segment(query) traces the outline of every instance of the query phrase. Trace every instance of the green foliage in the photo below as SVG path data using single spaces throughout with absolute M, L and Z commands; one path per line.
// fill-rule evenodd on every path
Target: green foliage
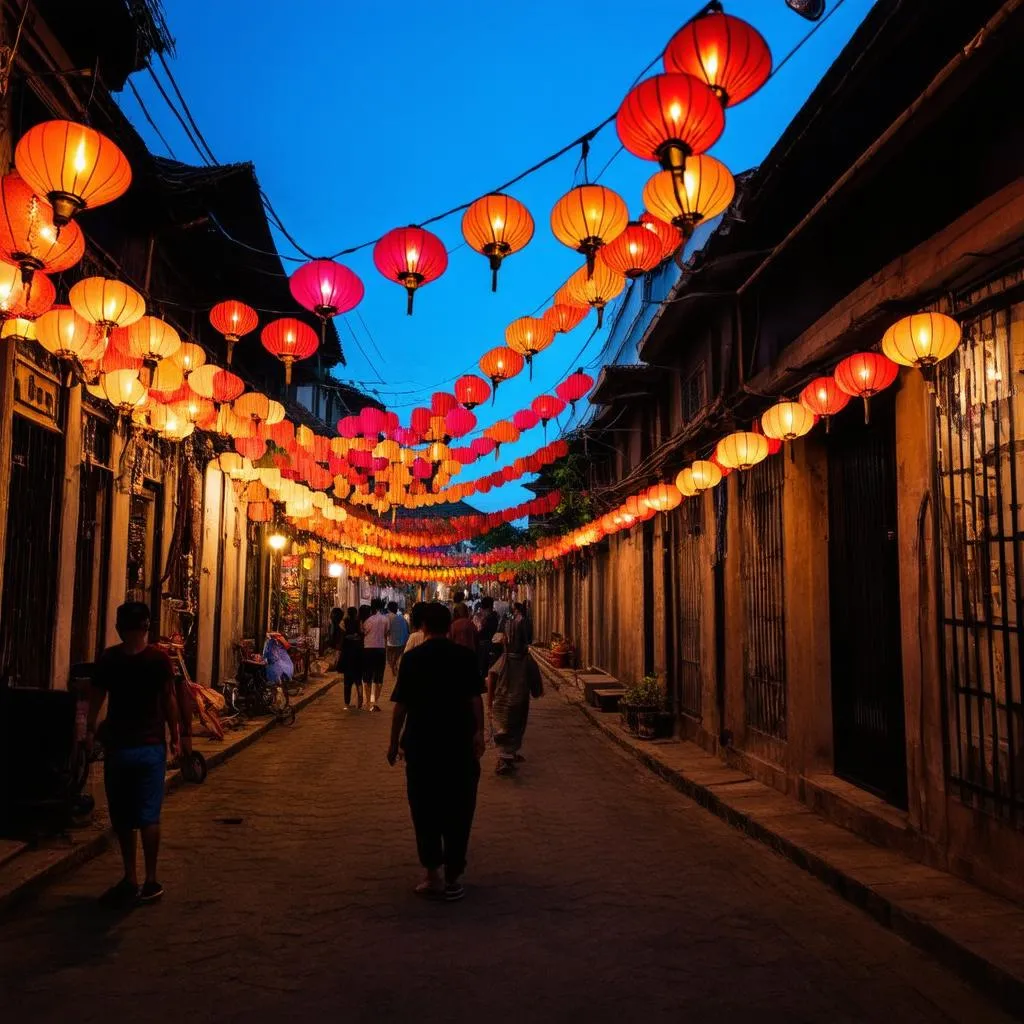
M 545 523 L 532 525 L 527 532 L 531 541 L 556 533 L 562 533 L 590 522 L 594 517 L 594 504 L 589 492 L 589 460 L 580 453 L 571 453 L 544 471 L 544 478 L 561 492 L 561 501 Z
M 508 523 L 502 523 L 494 529 L 473 540 L 473 549 L 477 552 L 488 552 L 497 548 L 508 547 L 516 547 L 527 543 L 527 531 Z
M 656 708 L 658 710 L 664 710 L 666 706 L 666 695 L 656 675 L 646 675 L 642 681 L 628 688 L 621 699 L 624 704 Z

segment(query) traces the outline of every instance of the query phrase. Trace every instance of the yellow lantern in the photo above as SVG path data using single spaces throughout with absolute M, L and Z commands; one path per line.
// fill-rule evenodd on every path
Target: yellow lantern
M 128 347 L 130 354 L 143 360 L 145 364 L 153 366 L 161 360 L 173 355 L 181 346 L 181 338 L 171 325 L 156 317 L 143 316 L 128 327 L 127 331 Z
M 646 208 L 653 216 L 678 228 L 685 242 L 692 234 L 697 224 L 723 213 L 731 204 L 735 194 L 735 183 L 732 175 L 724 164 L 712 157 L 703 154 L 687 156 L 682 176 L 675 170 L 666 170 L 657 173 L 648 180 L 643 191 L 643 201 Z
M 131 326 L 144 316 L 146 307 L 143 297 L 124 282 L 100 277 L 89 277 L 78 282 L 70 288 L 68 299 L 71 306 L 82 318 L 101 327 L 107 337 L 114 328 Z
M 696 460 L 690 466 L 683 469 L 676 478 L 676 485 L 686 497 L 698 495 L 720 483 L 722 479 L 721 469 L 714 463 L 706 460 Z
M 55 306 L 35 320 L 35 336 L 45 349 L 60 359 L 85 361 L 98 360 L 107 346 L 103 334 L 68 306 Z
M 581 268 L 570 277 L 556 294 L 555 304 L 587 305 L 597 310 L 597 325 L 599 329 L 603 323 L 603 313 L 605 305 L 621 293 L 625 286 L 626 281 L 625 276 L 613 270 L 602 262 L 596 264 L 592 275 L 588 276 L 586 268 Z
M 206 353 L 202 347 L 192 342 L 182 342 L 177 350 L 169 357 L 182 371 L 186 376 L 194 370 L 206 364 Z
M 761 425 L 766 437 L 778 440 L 791 441 L 808 433 L 814 425 L 815 421 L 814 413 L 798 402 L 782 401 L 768 409 L 761 417 Z
M 628 209 L 625 202 L 617 193 L 603 186 L 591 184 L 583 184 L 574 188 L 556 203 L 551 214 L 551 225 L 553 233 L 558 240 L 586 257 L 585 277 L 589 277 L 594 273 L 596 253 L 601 246 L 611 241 L 625 230 L 629 220 Z
M 128 414 L 145 403 L 148 396 L 147 390 L 140 380 L 138 370 L 121 369 L 102 374 L 98 385 L 102 396 L 122 414 Z
M 746 470 L 764 460 L 768 454 L 768 442 L 764 435 L 747 431 L 740 431 L 728 435 L 720 440 L 716 448 L 716 459 L 727 469 Z
M 959 345 L 962 335 L 961 325 L 949 316 L 939 313 L 917 313 L 899 320 L 886 331 L 882 339 L 882 350 L 887 357 L 900 365 L 917 367 L 924 370 L 949 357 Z

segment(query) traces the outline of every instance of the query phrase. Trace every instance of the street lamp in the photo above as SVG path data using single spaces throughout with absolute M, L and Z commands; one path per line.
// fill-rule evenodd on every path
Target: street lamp
M 341 562 L 331 562 L 328 567 L 328 575 L 332 578 L 339 578 L 342 576 L 343 568 Z
M 279 532 L 275 532 L 268 537 L 268 544 L 275 552 L 279 552 L 284 548 L 287 543 L 287 537 L 283 534 Z

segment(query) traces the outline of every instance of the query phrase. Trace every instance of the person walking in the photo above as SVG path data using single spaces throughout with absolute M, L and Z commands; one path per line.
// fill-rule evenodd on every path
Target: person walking
M 350 710 L 353 686 L 356 690 L 359 709 L 363 706 L 362 668 L 363 652 L 363 638 L 361 625 L 356 608 L 352 606 L 347 609 L 346 616 L 342 624 L 342 640 L 340 668 L 344 678 L 344 710 Z
M 495 632 L 492 642 L 502 650 L 487 674 L 487 701 L 491 735 L 498 753 L 496 771 L 500 776 L 515 773 L 517 763 L 524 761 L 520 752 L 527 724 L 531 696 L 542 693 L 540 671 L 527 650 L 522 653 L 512 651 L 504 634 Z
M 99 712 L 106 700 L 108 709 L 103 727 L 104 779 L 110 819 L 119 843 L 124 872 L 121 880 L 104 893 L 100 900 L 113 908 L 160 900 L 164 891 L 157 877 L 161 813 L 167 757 L 167 734 L 172 758 L 180 751 L 181 722 L 174 691 L 174 673 L 170 659 L 161 649 L 149 644 L 150 610 L 144 602 L 126 602 L 116 610 L 116 628 L 122 642 L 104 651 L 97 664 L 91 691 L 87 722 L 86 749 L 92 749 Z M 141 890 L 137 878 L 137 832 L 141 834 L 145 872 Z
M 384 613 L 381 599 L 374 599 L 371 606 L 373 613 L 365 622 L 363 628 L 364 649 L 363 654 L 363 680 L 368 689 L 367 695 L 371 712 L 380 712 L 378 701 L 383 682 L 386 660 L 386 649 L 389 626 L 388 616 Z
M 333 670 L 341 672 L 341 660 L 344 632 L 342 626 L 344 611 L 339 607 L 334 607 L 330 614 L 330 628 L 327 643 L 328 649 L 336 652 L 334 660 Z
M 481 758 L 484 750 L 482 693 L 484 689 L 474 654 L 448 638 L 452 616 L 446 607 L 433 602 L 423 610 L 424 643 L 403 655 L 393 696 L 394 708 L 387 762 L 393 766 L 402 750 L 406 763 L 407 793 L 420 861 L 427 875 L 415 890 L 420 895 L 454 901 L 465 896 L 461 878 L 465 870 L 468 844 L 475 810 Z
M 414 649 L 424 642 L 425 636 L 423 630 L 423 618 L 425 611 L 428 606 L 426 602 L 418 602 L 411 608 L 410 619 L 410 625 L 412 630 L 405 645 L 403 655 Z
M 454 606 L 452 617 L 450 637 L 455 643 L 472 651 L 475 656 L 477 649 L 477 634 L 471 618 L 468 606 L 464 603 L 459 603 Z
M 499 622 L 497 613 L 494 608 L 494 597 L 486 596 L 480 601 L 479 620 L 477 627 L 477 648 L 481 674 L 485 677 L 494 659 L 494 655 L 492 647 L 492 639 L 497 631 Z
M 399 610 L 397 603 L 393 601 L 388 604 L 388 617 L 389 623 L 387 641 L 387 663 L 393 675 L 397 677 L 398 667 L 401 657 L 410 636 L 409 624 L 405 617 Z

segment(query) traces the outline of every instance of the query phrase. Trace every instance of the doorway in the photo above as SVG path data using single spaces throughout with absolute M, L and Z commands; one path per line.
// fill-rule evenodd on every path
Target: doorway
M 871 423 L 866 425 L 855 411 L 836 419 L 828 437 L 829 573 L 832 703 L 835 774 L 903 809 L 907 804 L 906 750 L 903 693 L 897 523 L 894 396 L 886 394 L 872 400 Z

